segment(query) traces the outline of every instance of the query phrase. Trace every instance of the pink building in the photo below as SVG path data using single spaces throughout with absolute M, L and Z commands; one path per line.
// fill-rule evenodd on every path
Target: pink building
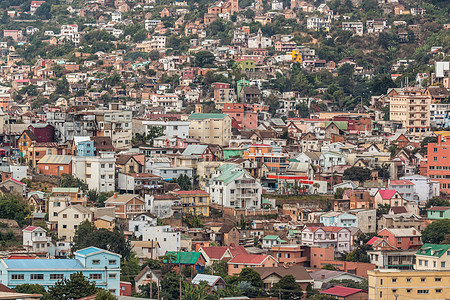
M 333 247 L 336 253 L 345 251 L 350 253 L 351 247 L 351 232 L 348 228 L 342 227 L 329 226 L 327 227 L 305 227 L 302 231 L 302 245 L 316 245 L 322 248 L 326 248 Z
M 268 267 L 278 267 L 278 261 L 270 255 L 245 254 L 239 254 L 234 257 L 228 262 L 228 275 L 235 275 L 239 274 L 243 268 L 251 267 L 249 268 Z
M 3 30 L 3 37 L 5 38 L 10 37 L 16 42 L 20 39 L 22 38 L 22 31 L 18 30 Z
M 385 240 L 392 246 L 403 250 L 414 249 L 418 248 L 422 245 L 421 238 L 421 232 L 414 228 L 396 229 L 392 229 L 384 228 L 378 232 L 378 236 L 381 236 Z
M 226 103 L 223 107 L 222 112 L 229 115 L 236 120 L 238 126 L 242 129 L 256 129 L 258 124 L 257 118 L 257 114 L 258 113 L 246 110 L 244 104 L 240 103 Z

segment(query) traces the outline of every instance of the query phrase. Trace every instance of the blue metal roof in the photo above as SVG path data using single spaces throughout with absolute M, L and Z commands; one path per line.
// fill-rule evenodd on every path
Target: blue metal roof
M 74 259 L 3 259 L 4 265 L 5 263 L 8 269 L 64 269 L 85 269 L 78 260 Z
M 85 256 L 101 251 L 105 251 L 104 250 L 96 247 L 89 247 L 84 249 L 76 251 L 75 254 L 77 254 Z

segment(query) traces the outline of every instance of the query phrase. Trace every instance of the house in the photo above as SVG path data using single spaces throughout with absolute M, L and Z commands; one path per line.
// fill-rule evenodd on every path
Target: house
M 145 166 L 145 154 L 135 154 L 127 155 L 129 154 L 125 155 L 120 155 L 116 160 L 116 165 L 118 169 L 119 169 L 121 173 L 140 173 L 144 172 Z
M 262 242 L 262 247 L 268 249 L 272 248 L 274 246 L 285 244 L 288 242 L 282 239 L 277 235 L 267 235 L 263 237 Z
M 224 224 L 215 234 L 215 241 L 220 243 L 220 245 L 225 246 L 235 246 L 239 245 L 239 241 L 240 233 L 239 229 L 233 224 Z
M 1 283 L 9 287 L 13 288 L 26 282 L 30 284 L 37 284 L 47 289 L 54 286 L 59 281 L 65 279 L 69 279 L 72 274 L 80 272 L 90 281 L 95 283 L 97 287 L 108 290 L 114 295 L 120 295 L 120 264 L 121 256 L 112 252 L 94 247 L 90 247 L 74 252 L 74 259 L 0 259 Z
M 427 215 L 428 219 L 432 219 L 436 220 L 441 219 L 450 219 L 450 207 L 445 207 L 433 206 L 435 207 L 428 208 L 427 211 Z
M 379 237 L 380 236 L 392 246 L 404 250 L 413 249 L 417 248 L 422 245 L 421 238 L 421 234 L 418 230 L 414 228 L 400 229 L 395 229 L 385 228 L 377 232 Z
M 46 234 L 47 232 L 43 228 L 34 226 L 28 226 L 22 230 L 23 234 L 23 245 L 24 249 L 28 252 L 41 253 L 47 253 L 48 241 Z
M 351 250 L 352 239 L 352 235 L 350 229 L 343 227 L 337 227 L 332 226 L 328 227 L 307 227 L 303 228 L 302 233 L 302 245 L 316 245 L 322 248 L 326 248 L 333 247 L 337 253 L 345 251 L 348 252 Z
M 392 207 L 395 206 L 404 206 L 405 204 L 404 200 L 396 190 L 390 189 L 379 189 L 374 196 L 374 202 L 376 207 L 380 206 L 381 205 L 388 205 Z
M 100 151 L 99 156 L 73 156 L 72 161 L 72 171 L 74 176 L 84 181 L 88 184 L 89 188 L 97 191 L 103 193 L 111 192 L 115 191 L 115 177 L 116 173 L 115 164 L 116 160 L 114 152 L 106 152 Z M 95 148 L 99 149 L 98 144 Z
M 135 253 L 137 258 L 139 259 L 140 263 L 144 263 L 149 259 L 156 259 L 158 258 L 158 254 L 160 247 L 159 243 L 156 241 L 131 241 L 131 244 L 133 252 Z
M 158 287 L 160 283 L 160 279 L 162 276 L 160 270 L 151 270 L 149 266 L 147 264 L 134 279 L 135 283 L 135 291 L 136 293 L 140 292 L 139 286 L 149 284 L 156 283 Z
M 58 213 L 58 220 L 57 225 L 58 233 L 58 237 L 63 240 L 68 241 L 72 241 L 76 231 L 78 227 L 82 222 L 86 221 L 93 222 L 93 212 L 89 208 L 79 205 L 70 205 Z
M 415 270 L 437 270 L 435 271 L 449 270 L 450 262 L 450 244 L 434 244 L 426 243 L 415 253 L 416 261 Z
M 368 298 L 368 292 L 361 289 L 352 288 L 341 286 L 335 286 L 333 287 L 320 292 L 322 294 L 328 295 L 335 298 L 335 299 L 346 300 L 353 300 L 357 299 L 362 300 L 367 300 Z
M 355 215 L 346 213 L 334 212 L 326 212 L 320 216 L 320 223 L 324 224 L 324 226 L 350 227 L 358 227 L 358 219 Z
M 105 207 L 114 207 L 115 209 L 116 218 L 127 219 L 131 219 L 135 216 L 141 214 L 145 212 L 145 203 L 140 196 L 131 194 L 117 195 L 116 193 L 105 201 Z
M 165 259 L 163 259 L 163 264 L 173 264 L 174 270 L 179 271 L 187 268 L 191 268 L 193 271 L 201 273 L 205 267 L 205 263 L 206 261 L 202 253 L 198 252 L 184 252 L 168 251 L 166 254 Z
M 0 192 L 5 193 L 16 193 L 20 195 L 25 196 L 26 192 L 26 184 L 22 182 L 12 178 L 8 178 L 10 179 L 5 180 L 0 183 Z
M 303 266 L 295 265 L 290 266 L 269 267 L 261 268 L 255 268 L 255 271 L 259 273 L 264 284 L 264 289 L 268 290 L 272 288 L 276 284 L 286 275 L 290 275 L 294 276 L 296 282 L 302 289 L 304 292 L 308 286 L 313 284 L 313 280 L 309 274 Z
M 203 274 L 198 274 L 192 279 L 191 283 L 195 285 L 197 285 L 201 283 L 202 282 L 206 282 L 210 289 L 209 292 L 210 292 L 221 289 L 225 289 L 226 287 L 226 282 L 219 276 Z
M 407 250 L 403 250 L 393 246 L 387 241 L 385 239 L 378 237 L 374 237 L 366 243 L 372 246 L 372 249 L 367 252 L 370 258 L 370 262 L 378 268 L 395 269 L 405 269 L 403 270 L 413 269 L 414 265 L 416 249 Z
M 254 268 L 278 267 L 278 261 L 270 255 L 248 254 L 238 254 L 229 261 L 228 262 L 228 274 L 230 276 L 239 274 L 242 270 L 242 269 L 247 267 Z
M 45 175 L 56 176 L 60 176 L 63 174 L 72 174 L 72 155 L 46 155 L 37 162 L 37 168 L 39 173 Z
M 209 215 L 210 198 L 209 193 L 202 190 L 192 190 L 188 191 L 172 191 L 171 193 L 179 197 L 181 203 L 183 207 L 182 209 L 184 214 L 200 215 L 208 217 Z
M 404 200 L 409 201 L 413 201 L 414 199 L 414 192 L 415 184 L 408 180 L 389 180 L 388 189 L 396 190 Z
M 214 247 L 203 247 L 199 248 L 199 252 L 201 252 L 205 258 L 206 262 L 206 266 L 210 266 L 211 265 L 215 262 L 222 261 L 226 261 L 239 254 L 247 254 L 247 252 L 243 246 L 216 246 Z
M 311 277 L 314 281 L 314 289 L 321 289 L 327 283 L 333 280 L 344 280 L 348 279 L 356 282 L 360 282 L 364 280 L 365 278 L 357 275 L 346 272 L 340 271 L 329 270 L 323 269 L 319 269 L 319 270 L 311 272 L 310 275 Z

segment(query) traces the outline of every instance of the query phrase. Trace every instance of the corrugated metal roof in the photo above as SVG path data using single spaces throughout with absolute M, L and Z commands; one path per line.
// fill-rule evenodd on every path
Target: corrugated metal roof
M 216 113 L 194 113 L 189 116 L 189 120 L 196 120 L 213 119 L 223 119 L 227 116 L 226 114 Z
M 219 276 L 203 274 L 198 274 L 192 279 L 191 283 L 194 284 L 199 284 L 203 281 L 207 282 L 208 285 L 211 286 L 215 284 L 221 277 Z
M 183 152 L 182 155 L 188 156 L 191 155 L 200 155 L 204 153 L 208 146 L 206 145 L 188 145 Z
M 64 164 L 62 165 L 70 164 L 72 159 L 72 156 L 68 155 L 45 155 L 43 158 L 38 161 L 38 164 Z
M 27 270 L 34 269 L 50 270 L 55 269 L 55 270 L 62 269 L 84 269 L 84 267 L 80 264 L 78 260 L 74 259 L 31 259 L 33 260 L 27 259 L 2 259 L 3 263 L 5 264 L 7 269 L 23 269 Z
M 53 187 L 52 189 L 52 193 L 77 193 L 79 192 L 79 188 L 77 187 Z

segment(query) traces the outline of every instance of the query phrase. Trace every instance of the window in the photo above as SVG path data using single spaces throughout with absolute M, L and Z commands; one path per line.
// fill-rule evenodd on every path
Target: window
M 67 214 L 63 214 L 63 218 L 67 218 Z
M 79 215 L 78 214 L 74 214 L 74 218 L 77 219 L 79 218 Z
M 95 259 L 97 260 L 92 260 L 92 264 L 96 265 L 100 264 L 100 260 Z
M 110 278 L 116 278 L 116 273 L 111 273 L 107 276 Z
M 441 278 L 435 278 L 435 282 L 441 282 Z
M 429 290 L 417 290 L 417 294 L 429 294 Z
M 437 293 L 441 293 L 442 291 L 442 289 L 436 289 L 435 292 Z
M 67 225 L 63 225 L 63 229 L 66 229 L 67 227 Z
M 97 280 L 102 279 L 102 274 L 89 274 L 89 279 Z
M 117 261 L 115 260 L 109 260 L 109 264 L 116 264 Z
M 235 270 L 236 269 L 238 268 L 238 265 L 235 265 L 233 266 Z
M 441 262 L 441 268 L 445 268 L 445 262 Z
M 398 291 L 396 289 L 392 289 L 392 293 L 396 293 Z
M 50 280 L 60 280 L 64 279 L 64 275 L 62 274 L 50 274 Z
M 31 274 L 30 277 L 31 280 L 43 280 L 44 278 L 44 274 Z
M 380 279 L 380 285 L 383 285 L 383 279 Z
M 407 283 L 408 282 L 411 282 L 411 278 L 406 278 Z
M 407 293 L 411 293 L 411 289 L 407 289 Z
M 397 280 L 396 278 L 392 278 L 392 282 L 394 283 L 398 281 Z
M 382 298 L 383 293 L 380 291 L 380 298 Z
M 101 168 L 104 169 L 105 168 L 105 164 L 101 164 Z
M 24 280 L 24 274 L 12 274 L 11 276 L 11 280 Z
M 421 282 L 425 282 L 426 278 L 421 278 Z

